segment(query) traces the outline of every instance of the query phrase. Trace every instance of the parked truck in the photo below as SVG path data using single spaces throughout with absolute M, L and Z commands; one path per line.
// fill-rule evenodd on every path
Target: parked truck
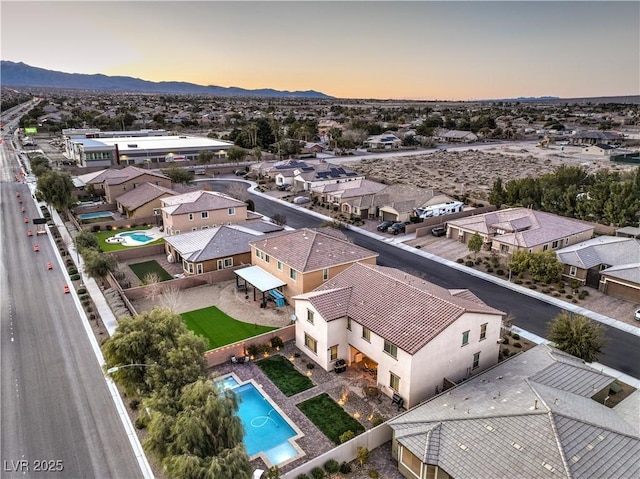
M 423 207 L 415 208 L 413 213 L 412 218 L 419 218 L 421 221 L 427 218 L 445 215 L 463 211 L 464 203 L 457 201 L 442 203 Z

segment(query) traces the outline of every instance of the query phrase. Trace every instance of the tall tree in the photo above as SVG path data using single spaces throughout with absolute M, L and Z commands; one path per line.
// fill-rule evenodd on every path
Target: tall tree
M 475 232 L 471 237 L 468 242 L 468 249 L 472 252 L 474 253 L 474 259 L 476 258 L 478 253 L 481 249 L 483 244 L 483 239 L 481 235 L 477 232 Z
M 117 266 L 117 261 L 111 254 L 101 253 L 95 249 L 89 248 L 85 248 L 82 252 L 84 263 L 84 271 L 91 277 L 102 281 L 108 274 L 110 272 L 115 270 Z
M 74 186 L 70 176 L 66 173 L 62 173 L 55 171 L 48 171 L 40 176 L 37 181 L 37 195 L 47 203 L 54 206 L 60 212 L 64 212 L 70 208 L 74 202 L 73 192 Z
M 199 151 L 197 158 L 197 163 L 200 164 L 207 164 L 211 162 L 214 156 L 214 152 L 207 150 L 201 150 L 203 151 Z
M 192 183 L 194 178 L 194 173 L 184 168 L 179 167 L 174 165 L 164 170 L 163 173 L 171 179 L 172 183 L 181 184 L 187 185 Z
M 231 146 L 227 152 L 227 157 L 230 162 L 240 162 L 244 160 L 247 155 L 247 151 L 243 148 L 236 146 Z
M 581 359 L 587 362 L 591 362 L 595 361 L 606 343 L 604 328 L 602 325 L 583 316 L 579 315 L 564 310 L 550 322 L 548 326 L 548 339 L 554 343 L 557 348 Z

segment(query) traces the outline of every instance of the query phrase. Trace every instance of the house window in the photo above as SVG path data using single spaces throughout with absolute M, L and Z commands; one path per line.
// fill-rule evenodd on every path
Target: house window
M 571 266 L 570 268 L 569 275 L 575 277 L 577 273 L 577 267 L 575 266 Z
M 224 258 L 226 259 L 221 259 L 217 261 L 218 269 L 219 270 L 228 268 L 233 267 L 233 258 Z
M 193 274 L 194 270 L 193 265 L 193 263 L 186 263 L 187 268 L 186 268 L 189 273 L 192 274 Z
M 349 317 L 347 317 L 347 330 L 351 331 L 352 329 L 351 318 Z
M 480 352 L 478 352 L 473 355 L 473 360 L 472 369 L 475 369 L 479 367 L 479 364 Z
M 188 215 L 188 219 L 189 221 L 193 221 L 194 217 L 193 213 L 189 213 Z
M 335 346 L 330 347 L 330 361 L 334 361 L 338 359 L 338 345 L 333 345 Z
M 395 391 L 398 392 L 400 388 L 400 378 L 396 375 L 394 373 L 390 372 L 390 376 L 389 387 Z
M 270 263 L 270 256 L 267 254 L 264 255 L 264 260 L 266 263 Z
M 236 209 L 234 208 L 228 208 L 228 215 L 230 215 L 231 216 L 236 214 Z
M 305 333 L 305 346 L 310 350 L 315 353 L 317 353 L 317 341 L 312 337 Z
M 257 249 L 256 250 L 256 257 L 262 259 L 264 258 L 264 255 L 262 251 Z
M 156 209 L 158 208 L 154 209 L 153 210 L 153 215 L 156 216 L 160 216 L 161 212 L 160 214 L 160 209 Z
M 480 325 L 480 340 L 482 340 L 486 339 L 486 332 L 488 323 L 487 323 Z
M 550 245 L 546 244 L 544 245 L 543 246 L 543 251 L 547 251 L 548 250 L 548 246 Z
M 464 346 L 468 344 L 469 342 L 469 335 L 470 331 L 466 331 L 462 333 L 462 346 Z
M 197 275 L 198 274 L 203 274 L 203 265 L 200 263 L 199 262 L 196 266 Z
M 558 246 L 560 242 L 559 240 L 556 240 L 552 242 L 552 249 L 556 249 Z
M 283 263 L 281 261 L 277 261 L 277 268 L 279 271 L 283 271 Z
M 362 331 L 362 338 L 369 342 L 370 342 L 370 340 L 371 332 L 369 328 L 363 326 Z
M 208 219 L 209 215 L 208 216 L 208 211 L 204 211 L 202 212 L 201 213 L 201 219 Z
M 322 269 L 323 281 L 327 281 L 329 278 L 329 272 L 328 268 Z
M 308 309 L 307 310 L 307 321 L 311 323 L 312 324 L 314 324 L 314 313 L 312 310 Z
M 297 271 L 292 268 L 290 268 L 290 278 L 295 281 L 297 280 Z
M 394 358 L 397 358 L 397 346 L 390 342 L 386 340 L 384 342 L 384 351 L 390 355 Z
M 422 462 L 417 456 L 412 453 L 406 448 L 402 447 L 402 454 L 401 463 L 408 469 L 417 477 L 421 477 L 421 472 Z
M 503 253 L 508 253 L 509 251 L 509 247 L 510 246 L 504 244 L 500 245 L 500 252 Z

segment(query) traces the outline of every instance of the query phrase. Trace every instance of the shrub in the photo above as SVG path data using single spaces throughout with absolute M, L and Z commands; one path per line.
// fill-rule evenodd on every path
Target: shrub
M 509 343 L 509 339 L 506 335 L 503 339 L 503 343 L 504 345 L 508 345 Z
M 298 358 L 300 357 L 300 353 L 296 352 L 293 354 L 294 358 Z
M 473 267 L 474 266 L 474 262 L 470 260 L 468 260 L 465 262 L 465 266 L 469 267 Z
M 79 298 L 82 302 L 82 300 L 86 300 L 89 299 L 89 295 L 87 294 L 79 294 Z
M 321 479 L 325 477 L 325 472 L 322 468 L 318 467 L 316 467 L 312 469 L 311 474 L 313 478 L 314 479 Z
M 67 267 L 72 266 L 74 265 L 73 260 L 71 258 L 67 258 L 66 262 L 65 263 Z
M 486 271 L 489 273 L 491 273 L 495 270 L 491 267 L 487 267 Z
M 133 410 L 137 410 L 140 403 L 140 401 L 138 398 L 134 398 L 130 400 L 129 405 Z
M 550 290 L 548 288 L 544 288 L 540 291 L 545 294 L 551 293 L 550 292 Z
M 260 353 L 260 346 L 256 344 L 251 344 L 246 348 L 247 350 L 247 354 L 250 356 L 258 356 Z
M 475 265 L 477 265 L 481 264 L 481 260 L 480 259 L 476 259 L 475 261 Z
M 534 284 L 533 284 L 529 286 L 529 289 L 534 290 L 538 289 L 536 288 L 538 287 Z
M 584 291 L 581 291 L 578 296 L 579 299 L 581 300 L 585 299 L 586 295 L 585 296 Z
M 514 342 L 513 346 L 517 348 L 521 348 L 522 346 L 520 342 Z
M 529 285 L 533 283 L 529 280 L 526 280 L 525 283 L 527 285 Z
M 68 270 L 69 275 L 71 275 L 78 274 L 78 270 L 74 267 L 70 267 Z
M 300 475 L 296 476 L 296 479 L 309 479 L 307 475 L 305 474 L 298 474 Z
M 281 347 L 279 348 L 283 347 L 284 343 L 282 339 L 278 336 L 276 336 L 271 339 L 271 347 L 276 348 Z
M 497 275 L 502 276 L 505 274 L 504 270 L 500 269 L 499 268 L 496 272 Z
M 89 300 L 84 300 L 83 302 L 82 300 L 82 305 L 85 307 L 89 306 L 90 303 Z
M 572 299 L 572 303 L 576 304 L 578 302 L 577 299 L 573 298 L 575 299 Z
M 567 294 L 566 297 L 566 299 L 573 299 L 573 295 L 571 294 Z
M 149 416 L 146 414 L 143 414 L 139 415 L 135 422 L 135 427 L 138 429 L 143 429 L 147 427 L 149 420 Z
M 589 296 L 589 292 L 586 290 L 582 290 L 582 292 L 580 292 L 586 296 Z
M 513 282 L 516 284 L 521 285 L 523 284 L 522 280 L 518 279 L 517 279 Z
M 327 473 L 334 473 L 338 472 L 340 468 L 340 464 L 335 460 L 333 459 L 329 459 L 331 460 L 326 461 L 323 467 Z
M 348 474 L 351 473 L 352 469 L 350 464 L 346 462 L 342 462 L 340 465 L 340 470 L 339 468 L 340 473 L 344 474 Z
M 455 261 L 459 264 L 460 264 L 464 263 L 464 259 L 463 258 L 459 258 Z
M 95 232 L 99 232 L 100 230 L 100 226 L 98 225 L 93 225 L 91 229 L 91 231 L 95 233 Z
M 315 368 L 315 364 L 312 362 L 308 362 L 306 365 L 307 369 L 311 370 Z
M 371 470 L 370 469 L 368 474 L 370 478 L 376 479 L 380 477 L 378 471 L 374 469 Z
M 563 288 L 562 288 L 557 291 L 562 294 L 563 294 L 567 291 Z
M 97 318 L 95 314 L 90 314 L 89 317 L 90 320 L 96 320 Z
M 92 312 L 93 310 L 92 306 L 90 304 L 85 306 L 86 312 Z
M 354 438 L 355 437 L 355 433 L 352 431 L 350 429 L 339 436 L 340 443 L 343 443 L 348 441 Z
M 518 333 L 514 333 L 512 336 L 513 339 L 515 340 L 519 340 L 520 338 L 520 337 Z
M 70 276 L 70 278 L 73 282 L 74 281 L 80 280 L 80 275 L 78 274 L 74 274 Z
M 79 295 L 83 295 L 87 293 L 87 290 L 84 288 L 79 288 L 77 292 L 78 292 Z
M 502 351 L 502 353 L 505 358 L 508 357 L 509 357 L 510 353 L 509 354 L 509 350 L 508 348 L 504 348 Z
M 375 427 L 383 423 L 385 421 L 382 418 L 378 417 L 376 417 L 372 422 L 373 427 Z
M 560 293 L 558 292 L 553 292 L 552 295 L 554 297 L 560 297 Z

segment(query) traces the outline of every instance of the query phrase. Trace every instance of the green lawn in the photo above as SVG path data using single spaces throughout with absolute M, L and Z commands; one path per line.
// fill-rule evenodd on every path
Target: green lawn
M 141 281 L 144 281 L 147 274 L 153 273 L 157 274 L 160 281 L 166 281 L 174 278 L 165 270 L 154 260 L 145 262 L 132 264 L 128 265 L 131 269 Z
M 291 362 L 287 359 L 280 355 L 275 355 L 256 362 L 268 378 L 288 397 L 308 389 L 314 386 L 313 382 L 306 376 L 297 371 Z
M 104 252 L 108 252 L 127 249 L 135 248 L 139 246 L 126 246 L 116 243 L 107 243 L 106 239 L 116 235 L 116 234 L 128 231 L 133 231 L 146 230 L 151 228 L 151 226 L 138 226 L 134 228 L 127 228 L 108 231 L 101 231 L 92 234 L 97 238 L 100 249 Z M 164 242 L 164 238 L 160 238 L 158 239 L 143 246 L 159 244 Z
M 186 326 L 196 334 L 203 337 L 208 341 L 209 349 L 217 348 L 225 345 L 230 344 L 277 329 L 278 328 L 258 325 L 238 321 L 221 311 L 215 306 L 210 307 L 188 312 L 181 315 L 182 319 Z
M 351 430 L 356 436 L 364 431 L 364 427 L 355 419 L 348 414 L 332 399 L 325 393 L 324 393 L 298 404 L 299 409 L 332 441 L 336 444 L 340 444 L 340 436 L 345 432 Z

